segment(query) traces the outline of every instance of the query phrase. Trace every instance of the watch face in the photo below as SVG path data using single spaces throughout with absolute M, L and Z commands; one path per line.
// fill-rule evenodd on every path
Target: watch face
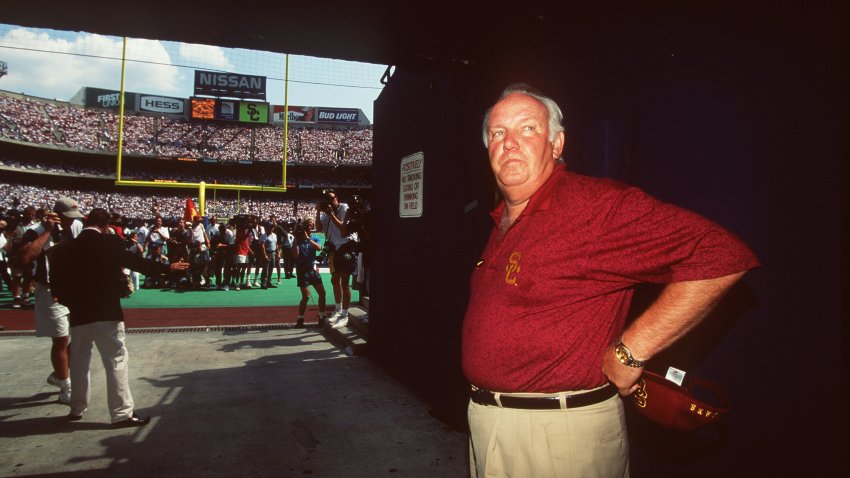
M 629 351 L 622 345 L 618 345 L 615 349 L 615 354 L 618 360 L 625 365 L 629 365 L 632 361 Z

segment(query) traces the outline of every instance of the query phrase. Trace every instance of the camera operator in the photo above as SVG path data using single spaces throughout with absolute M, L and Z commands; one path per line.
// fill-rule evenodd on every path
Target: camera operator
M 339 202 L 337 194 L 332 190 L 323 190 L 324 200 L 318 204 L 316 222 L 319 230 L 325 233 L 325 247 L 331 247 L 332 251 L 329 257 L 329 266 L 335 302 L 335 311 L 328 321 L 334 328 L 340 328 L 346 326 L 348 322 L 348 309 L 350 305 L 351 297 L 350 277 L 356 266 L 356 253 L 357 233 L 347 233 L 345 223 L 349 208 L 348 204 Z
M 149 230 L 145 241 L 146 257 L 150 257 L 152 254 L 152 245 L 161 248 L 165 247 L 166 242 L 170 239 L 170 234 L 167 228 L 163 226 L 163 221 L 162 216 L 158 215 L 154 217 L 154 223 Z M 159 249 L 161 253 L 166 254 L 165 250 Z
M 370 238 L 371 222 L 371 211 L 361 200 L 360 196 L 355 194 L 351 196 L 350 208 L 345 223 L 344 231 L 349 234 L 356 233 L 358 241 L 356 245 L 357 257 L 357 267 L 354 282 L 354 288 L 359 291 L 361 300 L 365 297 L 369 295 L 368 285 L 369 285 L 370 252 L 371 236 Z M 363 321 L 369 320 L 364 317 Z
M 78 204 L 70 198 L 62 198 L 56 201 L 52 212 L 45 214 L 40 222 L 29 229 L 22 235 L 18 261 L 25 264 L 34 262 L 36 266 L 33 277 L 35 284 L 35 308 L 36 336 L 52 337 L 50 357 L 53 370 L 47 379 L 47 383 L 60 388 L 59 403 L 70 404 L 69 343 L 69 311 L 67 307 L 55 301 L 50 285 L 50 261 L 55 246 L 62 242 L 69 242 L 82 231 L 82 223 L 76 219 L 82 219 Z
M 317 269 L 317 260 L 316 253 L 323 248 L 310 234 L 313 225 L 311 219 L 307 219 L 303 225 L 297 225 L 294 236 L 294 245 L 289 252 L 293 258 L 296 266 L 296 274 L 297 284 L 302 294 L 296 326 L 300 327 L 304 326 L 304 315 L 310 295 L 309 287 L 313 286 L 318 296 L 319 320 L 319 326 L 323 325 L 326 298 L 326 294 L 321 277 Z

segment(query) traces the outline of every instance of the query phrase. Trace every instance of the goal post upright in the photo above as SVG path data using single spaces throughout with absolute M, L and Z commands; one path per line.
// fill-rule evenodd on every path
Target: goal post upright
M 119 115 L 117 147 L 116 183 L 121 181 L 122 161 L 123 137 L 124 110 L 125 100 L 125 83 L 126 61 L 126 53 L 127 39 L 125 35 L 123 38 L 120 83 L 119 106 Z
M 286 191 L 287 181 L 287 170 L 288 148 L 288 125 L 289 121 L 288 104 L 288 87 L 289 59 L 289 54 L 287 53 L 285 57 L 284 97 L 284 120 L 283 137 L 282 160 L 282 181 L 281 185 Z

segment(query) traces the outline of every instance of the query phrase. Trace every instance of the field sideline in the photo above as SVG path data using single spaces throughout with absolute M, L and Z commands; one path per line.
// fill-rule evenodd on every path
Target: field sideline
M 127 328 L 134 328 L 174 326 L 233 325 L 281 323 L 294 323 L 297 318 L 297 308 L 301 295 L 294 279 L 281 279 L 281 285 L 276 285 L 276 272 L 272 277 L 272 282 L 277 288 L 266 289 L 254 288 L 240 290 L 220 291 L 215 289 L 191 290 L 156 289 L 141 289 L 128 298 L 122 300 Z M 12 296 L 5 288 L 0 294 L 0 324 L 7 332 L 34 330 L 34 314 L 32 309 L 11 309 Z M 311 297 L 305 317 L 308 323 L 316 321 L 318 311 L 315 292 L 311 290 Z M 333 295 L 330 282 L 330 274 L 322 268 L 322 276 L 327 295 L 328 311 L 333 311 Z M 359 291 L 352 290 L 352 304 L 359 302 Z

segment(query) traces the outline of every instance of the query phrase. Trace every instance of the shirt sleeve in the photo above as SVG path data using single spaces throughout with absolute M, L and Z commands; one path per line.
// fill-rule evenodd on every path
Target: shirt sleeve
M 750 269 L 760 264 L 750 249 L 735 235 L 721 226 L 688 210 L 656 200 L 637 188 L 630 187 L 621 190 L 604 213 L 596 243 L 598 244 L 592 263 L 605 265 L 595 270 L 605 279 L 625 279 L 636 282 L 665 283 L 716 278 Z

